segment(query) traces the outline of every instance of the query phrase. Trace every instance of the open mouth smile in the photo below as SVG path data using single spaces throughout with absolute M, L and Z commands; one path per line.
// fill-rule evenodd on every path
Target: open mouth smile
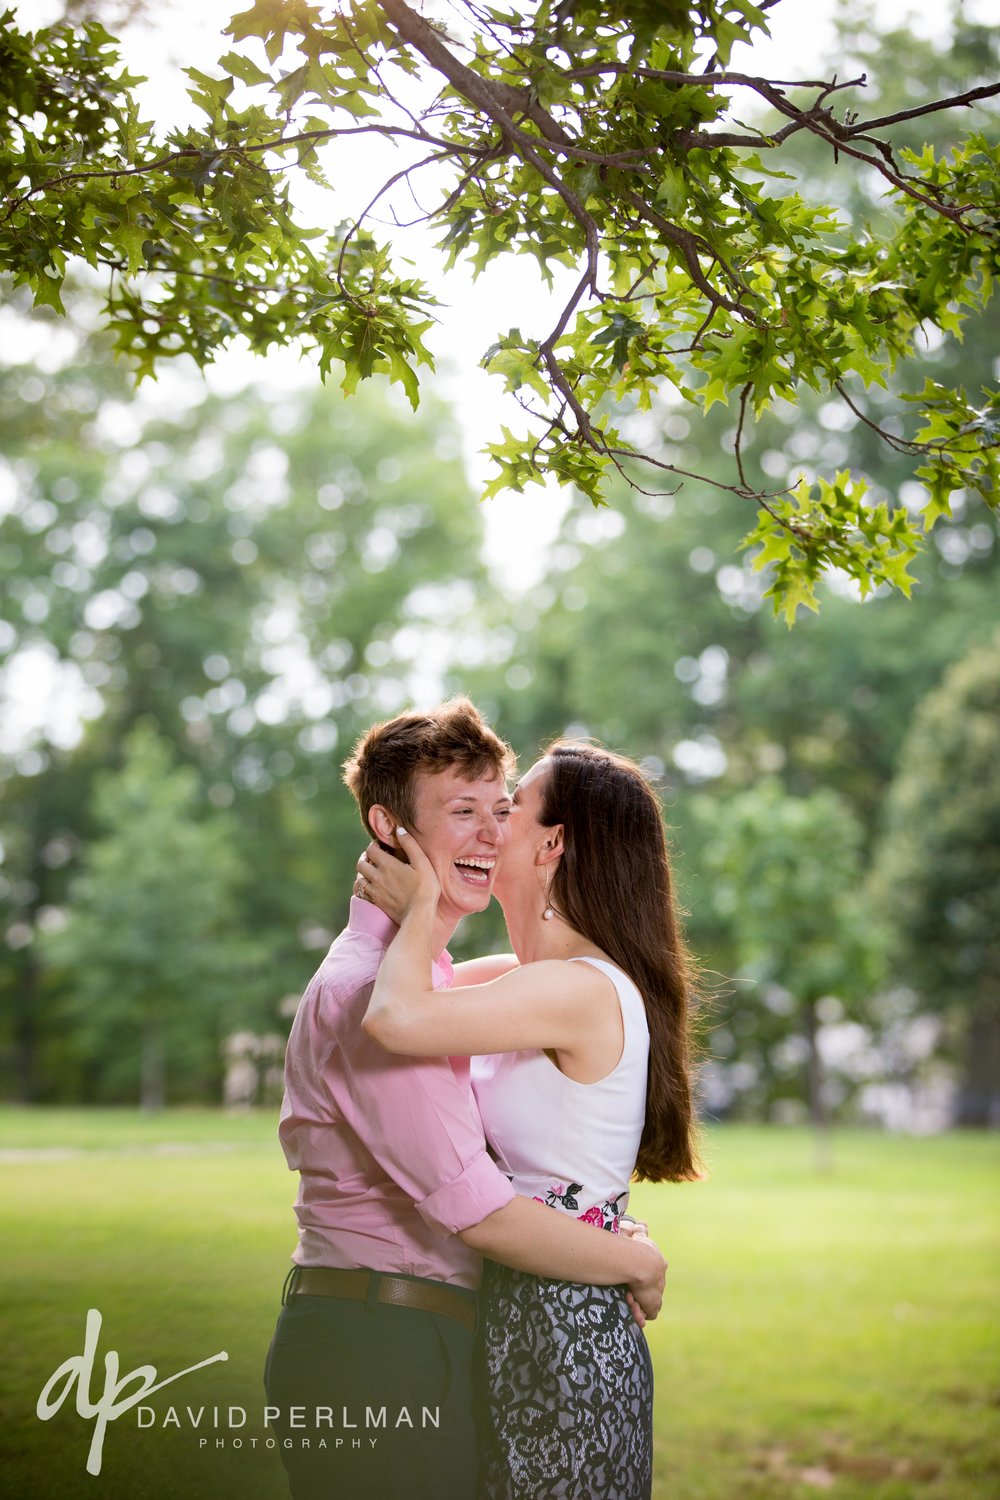
M 469 856 L 454 861 L 454 865 L 464 882 L 480 887 L 488 886 L 496 863 L 495 857 L 481 857 Z

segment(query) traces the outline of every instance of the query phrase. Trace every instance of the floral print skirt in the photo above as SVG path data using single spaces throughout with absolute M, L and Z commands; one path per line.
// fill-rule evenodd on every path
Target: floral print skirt
M 652 1368 L 645 1337 L 632 1318 L 622 1287 L 600 1287 L 548 1280 L 487 1262 L 482 1291 L 482 1331 L 479 1339 L 483 1441 L 479 1500 L 649 1500 L 652 1474 Z

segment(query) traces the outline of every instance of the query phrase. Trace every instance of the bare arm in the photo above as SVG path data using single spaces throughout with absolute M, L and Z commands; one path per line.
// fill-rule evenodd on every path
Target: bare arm
M 518 958 L 513 954 L 494 954 L 458 963 L 454 967 L 455 985 L 461 987 L 483 984 L 500 977 L 518 967 Z
M 585 1052 L 606 1027 L 618 1028 L 620 1015 L 612 981 L 594 967 L 551 960 L 508 969 L 488 982 L 434 990 L 430 974 L 438 891 L 431 867 L 411 836 L 397 830 L 411 869 L 371 845 L 363 858 L 371 897 L 401 925 L 381 964 L 363 1026 L 364 1032 L 389 1052 L 422 1057 L 487 1054 L 531 1048 L 550 1048 L 569 1058 Z
M 519 1197 L 459 1234 L 465 1244 L 500 1263 L 544 1277 L 596 1285 L 628 1284 L 647 1319 L 657 1317 L 662 1301 L 666 1263 L 656 1244 L 642 1237 L 617 1235 L 580 1222 L 533 1199 Z

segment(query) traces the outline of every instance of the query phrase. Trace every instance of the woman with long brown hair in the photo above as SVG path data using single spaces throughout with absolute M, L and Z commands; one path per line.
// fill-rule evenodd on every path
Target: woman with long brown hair
M 358 863 L 366 894 L 401 924 L 381 967 L 364 1028 L 391 1053 L 474 1056 L 473 1081 L 487 1139 L 517 1190 L 616 1233 L 627 1206 L 630 1179 L 683 1181 L 699 1176 L 691 1092 L 690 966 L 677 920 L 661 808 L 642 771 L 628 759 L 588 745 L 557 741 L 519 782 L 494 887 L 504 912 L 514 954 L 457 966 L 455 988 L 432 990 L 430 946 L 437 878 L 412 835 L 400 827 L 396 837 L 408 865 L 373 845 Z M 629 1309 L 624 1290 L 554 1282 L 489 1264 L 485 1288 L 484 1358 L 488 1400 L 481 1493 L 492 1500 L 641 1500 L 651 1492 L 652 1374 L 646 1342 Z

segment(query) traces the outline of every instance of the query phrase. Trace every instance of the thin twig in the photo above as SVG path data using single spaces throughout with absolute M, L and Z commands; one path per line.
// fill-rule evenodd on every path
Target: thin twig
M 840 381 L 834 381 L 834 387 L 851 411 L 870 429 L 898 453 L 907 456 L 917 456 L 957 448 L 959 452 L 968 452 L 972 448 L 990 448 L 1000 445 L 1000 439 L 982 445 L 968 432 L 958 432 L 951 435 L 925 442 L 899 437 L 884 428 L 871 418 L 851 398 Z
M 909 119 L 918 118 L 937 111 L 964 106 L 969 106 L 983 99 L 997 96 L 1000 92 L 1000 83 L 977 87 L 959 95 L 860 123 L 848 129 L 852 135 L 886 127 Z
M 359 305 L 356 300 L 346 289 L 343 279 L 343 270 L 345 257 L 349 244 L 359 230 L 366 216 L 383 195 L 403 178 L 409 179 L 411 173 L 425 166 L 447 158 L 449 154 L 446 150 L 430 154 L 421 161 L 410 165 L 396 173 L 381 186 L 347 231 L 342 241 L 335 271 L 336 280 L 343 294 L 355 305 Z
M 744 469 L 742 453 L 742 442 L 747 403 L 753 387 L 752 381 L 748 381 L 742 388 L 740 395 L 739 417 L 734 447 L 739 476 L 744 488 L 749 488 Z

